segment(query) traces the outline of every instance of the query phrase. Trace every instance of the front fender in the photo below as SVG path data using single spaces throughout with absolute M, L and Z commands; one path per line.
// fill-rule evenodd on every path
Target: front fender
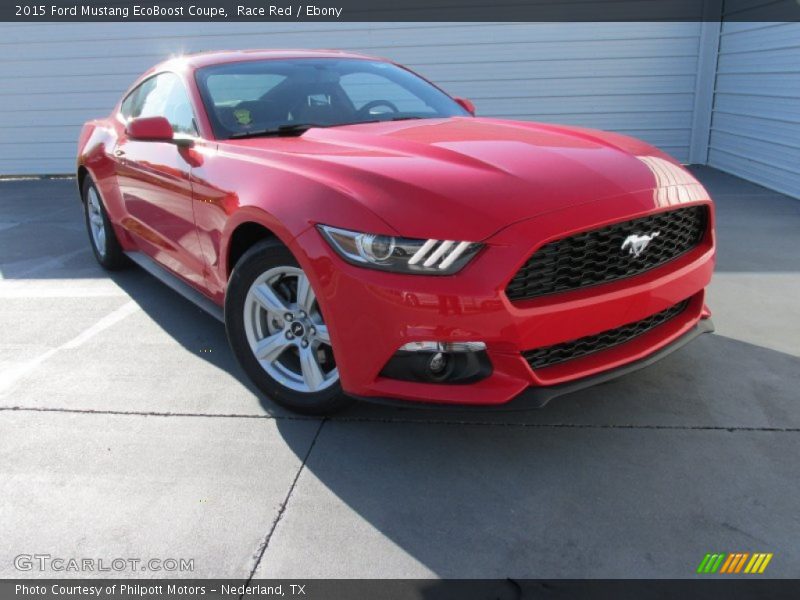
M 267 229 L 289 248 L 293 248 L 293 240 L 318 223 L 336 223 L 344 219 L 355 228 L 380 233 L 395 233 L 384 222 L 356 200 L 332 186 L 282 165 L 271 165 L 207 148 L 202 151 L 202 159 L 193 171 L 194 213 L 199 238 L 209 269 L 209 290 L 218 300 L 222 300 L 229 275 L 228 268 L 232 237 L 237 228 L 246 223 L 255 223 Z

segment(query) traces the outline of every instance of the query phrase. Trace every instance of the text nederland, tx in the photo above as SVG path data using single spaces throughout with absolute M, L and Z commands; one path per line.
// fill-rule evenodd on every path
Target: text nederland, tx
M 244 585 L 232 585 L 220 584 L 218 588 L 210 588 L 204 585 L 168 584 L 164 585 L 127 584 L 92 585 L 67 585 L 63 584 L 37 585 L 15 584 L 15 595 L 22 596 L 28 595 L 43 596 L 49 594 L 55 596 L 77 596 L 81 597 L 92 596 L 113 595 L 117 594 L 129 596 L 147 597 L 165 595 L 204 595 L 210 592 L 234 596 L 251 595 L 255 594 L 265 596 L 300 596 L 306 594 L 305 584 L 290 584 L 264 585 L 260 584 Z

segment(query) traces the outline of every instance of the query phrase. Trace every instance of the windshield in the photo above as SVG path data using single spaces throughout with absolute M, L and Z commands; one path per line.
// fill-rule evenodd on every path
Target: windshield
M 279 130 L 293 125 L 330 126 L 400 119 L 470 116 L 467 112 L 451 98 L 434 86 L 409 71 L 389 63 L 359 59 L 303 59 L 246 61 L 209 66 L 196 70 L 196 80 L 216 137 L 222 139 Z

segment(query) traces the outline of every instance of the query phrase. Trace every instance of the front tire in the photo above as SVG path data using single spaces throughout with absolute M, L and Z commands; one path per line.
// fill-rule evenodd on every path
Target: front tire
M 87 176 L 83 183 L 81 192 L 82 196 L 85 221 L 91 246 L 96 259 L 101 266 L 108 270 L 117 270 L 123 268 L 129 264 L 115 233 L 104 206 L 98 190 L 91 178 Z
M 336 412 L 351 404 L 352 400 L 343 394 L 327 327 L 309 280 L 290 251 L 277 240 L 265 240 L 252 246 L 236 264 L 228 284 L 225 305 L 226 330 L 230 345 L 242 367 L 259 389 L 283 406 L 302 414 L 327 415 Z

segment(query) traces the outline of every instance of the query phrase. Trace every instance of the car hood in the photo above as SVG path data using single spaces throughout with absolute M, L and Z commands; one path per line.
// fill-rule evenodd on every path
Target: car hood
M 567 207 L 628 194 L 648 190 L 679 186 L 699 186 L 695 179 L 674 160 L 645 143 L 622 135 L 570 127 L 480 118 L 453 118 L 376 123 L 313 129 L 296 138 L 255 138 L 221 143 L 221 148 L 247 155 L 248 159 L 304 174 L 354 199 L 380 218 L 398 234 L 411 237 L 435 237 L 476 241 L 485 239 L 510 224 Z M 631 210 L 653 208 L 649 205 L 635 206 Z M 329 224 L 348 228 L 346 222 Z M 643 203 L 642 193 L 635 202 Z

